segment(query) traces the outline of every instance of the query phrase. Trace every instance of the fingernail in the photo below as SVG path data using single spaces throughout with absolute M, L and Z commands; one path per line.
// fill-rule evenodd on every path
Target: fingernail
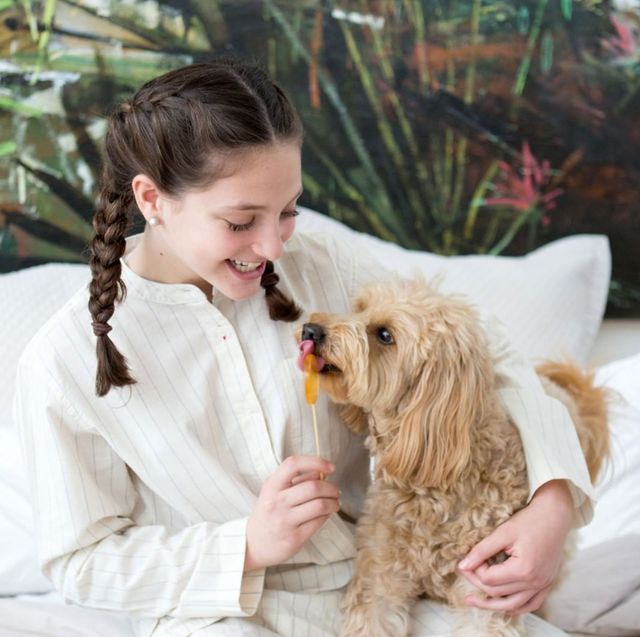
M 468 558 L 464 558 L 459 564 L 459 568 L 464 570 L 465 569 L 469 568 L 470 564 L 470 562 Z

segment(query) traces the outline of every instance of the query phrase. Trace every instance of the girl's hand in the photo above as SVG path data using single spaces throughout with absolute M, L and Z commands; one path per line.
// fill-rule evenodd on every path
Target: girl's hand
M 339 491 L 336 485 L 320 478 L 335 471 L 335 466 L 326 460 L 315 456 L 289 456 L 265 482 L 259 495 L 255 508 L 248 521 L 246 535 L 245 572 L 282 563 L 297 552 L 303 545 L 324 523 L 331 514 L 339 510 Z
M 466 598 L 467 604 L 480 608 L 518 614 L 535 611 L 541 606 L 559 571 L 564 555 L 564 545 L 573 520 L 573 501 L 567 485 L 561 480 L 555 480 L 545 484 L 537 490 L 529 505 L 515 514 L 486 538 L 474 547 L 459 566 L 460 573 L 474 585 L 488 595 L 488 600 L 473 595 Z M 509 557 L 504 563 L 488 566 L 487 560 L 503 550 Z

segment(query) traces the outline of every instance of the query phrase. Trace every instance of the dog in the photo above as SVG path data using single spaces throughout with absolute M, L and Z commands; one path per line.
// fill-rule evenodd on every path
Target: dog
M 527 503 L 529 490 L 525 460 L 519 433 L 500 403 L 490 350 L 478 316 L 468 302 L 438 292 L 421 279 L 378 282 L 365 287 L 354 301 L 351 315 L 312 313 L 298 334 L 300 341 L 312 342 L 319 370 L 320 387 L 341 407 L 343 421 L 353 432 L 367 435 L 366 444 L 373 458 L 374 474 L 357 527 L 354 574 L 343 601 L 343 637 L 399 637 L 406 635 L 411 604 L 422 595 L 463 610 L 457 635 L 524 636 L 522 617 L 466 607 L 463 598 L 475 589 L 455 569 L 469 550 Z M 538 368 L 547 392 L 566 404 L 573 418 L 593 481 L 608 452 L 605 393 L 592 385 L 591 378 L 569 363 L 549 363 Z

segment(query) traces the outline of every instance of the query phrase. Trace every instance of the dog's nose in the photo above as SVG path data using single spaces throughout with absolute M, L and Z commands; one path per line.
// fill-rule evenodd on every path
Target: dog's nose
M 315 323 L 305 323 L 302 328 L 302 340 L 312 340 L 316 344 L 321 344 L 325 337 L 325 332 L 323 327 Z

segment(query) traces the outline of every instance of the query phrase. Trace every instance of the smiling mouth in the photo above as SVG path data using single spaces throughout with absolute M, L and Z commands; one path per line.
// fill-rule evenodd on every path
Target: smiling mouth
M 233 259 L 228 260 L 234 268 L 240 272 L 246 273 L 256 271 L 264 263 L 263 261 L 255 262 L 246 262 Z

